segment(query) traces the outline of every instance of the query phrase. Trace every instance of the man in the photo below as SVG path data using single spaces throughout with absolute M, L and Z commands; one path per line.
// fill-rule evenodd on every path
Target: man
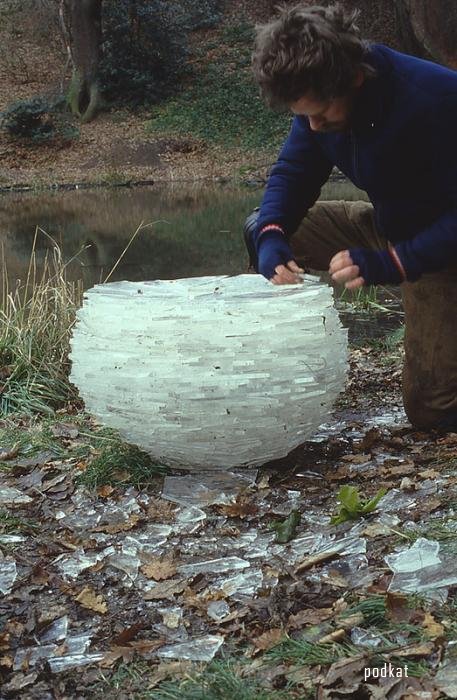
M 412 424 L 423 429 L 438 428 L 457 430 L 457 72 L 362 40 L 354 23 L 355 16 L 337 5 L 327 8 L 300 4 L 281 10 L 277 18 L 258 29 L 253 61 L 254 73 L 264 98 L 270 106 L 286 108 L 295 115 L 288 137 L 271 172 L 258 215 L 249 217 L 245 229 L 250 255 L 256 269 L 274 284 L 295 283 L 304 267 L 329 271 L 333 279 L 351 289 L 373 284 L 401 284 L 406 321 L 403 395 L 405 410 Z M 320 191 L 335 164 L 357 186 L 367 192 L 371 202 L 317 202 Z

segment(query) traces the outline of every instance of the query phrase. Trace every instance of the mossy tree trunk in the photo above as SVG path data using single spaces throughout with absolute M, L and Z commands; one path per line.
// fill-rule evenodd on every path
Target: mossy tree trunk
M 405 50 L 427 58 L 431 58 L 452 68 L 457 69 L 457 0 L 395 0 L 398 26 L 401 40 Z
M 64 0 L 65 22 L 69 39 L 69 50 L 73 68 L 72 77 L 67 95 L 67 100 L 72 112 L 80 118 L 82 122 L 87 122 L 94 118 L 101 104 L 101 99 L 98 75 L 101 52 L 102 31 L 101 20 L 102 0 Z

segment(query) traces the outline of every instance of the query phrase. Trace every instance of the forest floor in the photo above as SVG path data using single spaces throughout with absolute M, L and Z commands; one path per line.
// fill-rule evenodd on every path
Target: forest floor
M 225 17 L 218 28 L 197 32 L 193 38 L 191 61 L 195 70 L 194 77 L 180 88 L 176 99 L 165 104 L 136 110 L 113 108 L 100 114 L 90 124 L 81 124 L 67 115 L 67 133 L 40 143 L 31 140 L 11 138 L 4 130 L 0 132 L 0 188 L 22 185 L 35 189 L 71 183 L 88 183 L 109 185 L 148 180 L 215 179 L 264 180 L 288 130 L 288 119 L 273 115 L 259 104 L 258 91 L 249 72 L 253 24 L 270 16 L 274 4 L 269 0 L 259 0 L 254 7 L 245 0 L 230 0 L 226 5 Z M 70 75 L 66 54 L 57 29 L 51 24 L 51 19 L 36 9 L 34 16 L 23 13 L 18 17 L 11 13 L 0 16 L 0 112 L 14 102 L 42 96 L 52 100 L 63 93 Z M 391 0 L 367 3 L 363 0 L 343 0 L 348 6 L 361 8 L 360 23 L 363 33 L 376 41 L 385 41 L 396 48 L 397 43 Z
M 434 699 L 456 696 L 457 578 L 456 545 L 457 434 L 421 433 L 410 428 L 400 406 L 401 346 L 386 339 L 351 346 L 349 384 L 330 420 L 314 438 L 283 459 L 256 470 L 211 474 L 160 473 L 136 451 L 128 451 L 114 435 L 71 407 L 50 419 L 11 418 L 1 421 L 0 556 L 0 616 L 7 616 L 0 638 L 0 667 L 4 680 L 1 697 L 28 700 L 96 699 L 111 692 L 120 700 L 274 700 L 299 698 Z M 343 512 L 338 499 L 344 486 L 355 487 L 363 501 L 373 497 L 382 488 L 386 492 L 373 513 L 334 525 L 330 516 Z

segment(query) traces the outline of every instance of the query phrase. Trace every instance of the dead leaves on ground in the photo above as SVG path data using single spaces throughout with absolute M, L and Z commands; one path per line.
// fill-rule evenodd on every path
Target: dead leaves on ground
M 104 614 L 108 611 L 108 607 L 102 595 L 96 593 L 93 589 L 88 586 L 86 586 L 75 596 L 75 600 L 83 607 L 89 610 L 91 610 L 100 614 Z
M 177 570 L 176 566 L 172 557 L 158 557 L 152 559 L 143 565 L 141 568 L 142 573 L 148 578 L 152 579 L 155 581 L 163 581 L 171 578 L 176 574 Z

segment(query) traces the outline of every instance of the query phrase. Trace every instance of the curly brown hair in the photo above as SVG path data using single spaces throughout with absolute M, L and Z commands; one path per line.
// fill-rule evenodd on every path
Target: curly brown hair
M 256 26 L 256 39 L 252 62 L 254 74 L 264 99 L 270 107 L 285 109 L 308 93 L 318 100 L 323 101 L 349 94 L 359 70 L 367 77 L 375 76 L 375 71 L 365 60 L 369 44 L 361 38 L 356 22 L 358 11 L 347 12 L 339 3 L 328 7 L 310 6 L 302 2 L 291 7 L 283 6 L 279 8 L 279 15 L 269 23 Z

